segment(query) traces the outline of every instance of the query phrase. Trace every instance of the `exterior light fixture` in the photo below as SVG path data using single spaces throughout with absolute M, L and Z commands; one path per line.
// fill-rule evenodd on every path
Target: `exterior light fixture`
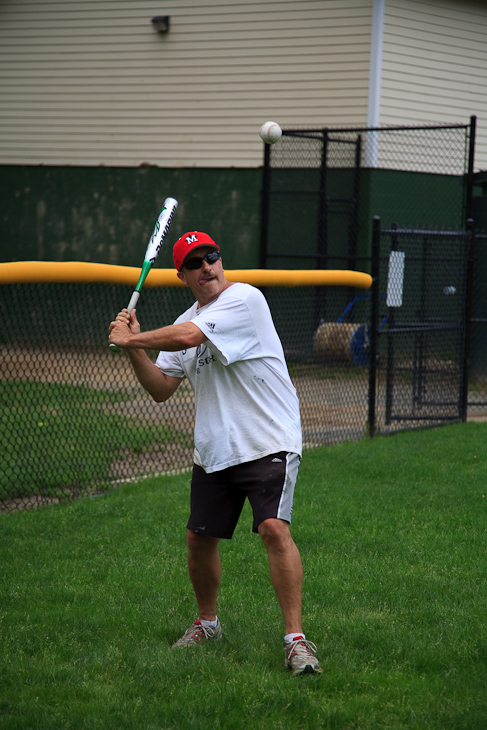
M 158 33 L 168 33 L 170 26 L 170 16 L 154 16 L 151 21 L 154 27 Z

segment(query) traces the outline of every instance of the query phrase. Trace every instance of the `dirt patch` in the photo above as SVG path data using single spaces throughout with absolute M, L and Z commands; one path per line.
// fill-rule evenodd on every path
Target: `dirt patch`
M 114 354 L 107 348 L 71 347 L 16 345 L 0 345 L 0 375 L 2 379 L 31 380 L 38 382 L 51 382 L 84 386 L 96 389 L 115 390 L 140 388 L 128 359 L 124 354 Z

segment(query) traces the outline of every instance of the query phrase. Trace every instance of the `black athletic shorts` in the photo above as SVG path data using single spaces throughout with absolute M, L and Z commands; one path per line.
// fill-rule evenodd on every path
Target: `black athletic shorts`
M 246 498 L 248 498 L 253 512 L 253 531 L 258 532 L 258 525 L 267 518 L 280 518 L 290 523 L 294 492 L 300 459 L 296 453 L 280 452 L 260 459 L 233 466 L 226 469 L 208 474 L 198 465 L 194 464 L 191 485 L 191 512 L 187 528 L 193 532 L 226 539 L 231 539 L 241 513 Z

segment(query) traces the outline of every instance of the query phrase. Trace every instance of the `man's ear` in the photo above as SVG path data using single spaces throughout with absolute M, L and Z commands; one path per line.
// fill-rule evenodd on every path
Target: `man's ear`
M 189 286 L 188 285 L 185 279 L 184 272 L 182 271 L 177 271 L 177 276 L 182 282 L 185 286 Z

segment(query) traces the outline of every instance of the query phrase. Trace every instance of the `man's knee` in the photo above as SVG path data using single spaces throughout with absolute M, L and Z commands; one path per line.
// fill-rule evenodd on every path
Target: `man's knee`
M 189 550 L 194 551 L 213 550 L 218 544 L 219 538 L 214 537 L 202 534 L 203 533 L 196 533 L 190 530 L 187 530 L 187 543 Z
M 289 524 L 285 521 L 277 518 L 270 518 L 260 523 L 258 527 L 258 532 L 266 547 L 272 546 L 274 547 L 283 549 L 291 543 L 292 541 Z

